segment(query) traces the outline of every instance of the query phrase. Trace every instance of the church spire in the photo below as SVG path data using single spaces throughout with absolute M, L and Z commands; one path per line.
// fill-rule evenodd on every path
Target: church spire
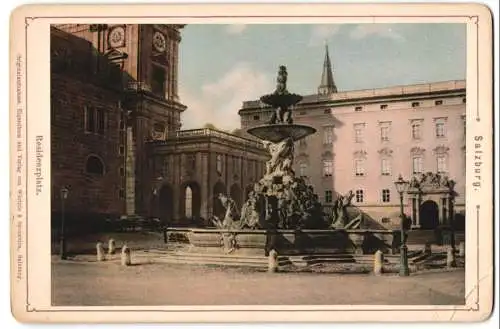
M 322 95 L 326 94 L 335 93 L 337 92 L 337 88 L 334 81 L 333 77 L 332 68 L 331 64 L 328 50 L 328 46 L 325 41 L 325 55 L 321 80 L 320 86 L 318 88 L 318 94 L 322 94 Z

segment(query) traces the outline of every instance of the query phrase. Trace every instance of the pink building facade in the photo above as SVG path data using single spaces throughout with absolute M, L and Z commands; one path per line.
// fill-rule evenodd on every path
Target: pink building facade
M 293 111 L 294 123 L 312 125 L 318 132 L 296 144 L 295 172 L 306 178 L 314 188 L 324 206 L 329 208 L 339 193 L 343 195 L 351 191 L 355 194 L 352 204 L 382 225 L 390 223 L 399 215 L 400 198 L 394 184 L 400 174 L 406 181 L 428 172 L 445 176 L 456 182 L 453 211 L 461 216 L 465 208 L 465 136 L 466 86 L 464 80 L 400 86 L 378 89 L 338 92 L 332 77 L 330 82 L 322 80 L 318 94 L 305 96 Z M 240 112 L 242 130 L 262 124 L 268 120 L 272 111 L 256 101 L 243 102 Z M 405 214 L 416 218 L 414 201 L 406 194 L 404 198 Z M 433 206 L 438 214 L 444 212 L 441 207 L 445 200 L 437 198 Z M 433 216 L 427 212 L 418 217 L 419 221 L 438 221 L 426 217 Z M 323 91 L 329 82 L 332 86 L 327 93 Z M 421 223 L 414 218 L 414 226 L 421 227 Z M 325 68 L 330 65 L 325 58 Z

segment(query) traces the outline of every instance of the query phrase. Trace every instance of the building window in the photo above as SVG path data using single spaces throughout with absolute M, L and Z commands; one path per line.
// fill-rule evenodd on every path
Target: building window
M 120 167 L 119 172 L 121 177 L 125 176 L 125 171 L 123 167 Z
M 356 106 L 355 109 L 355 111 L 362 111 L 362 106 Z
M 152 70 L 152 76 L 151 89 L 153 93 L 163 96 L 165 96 L 166 73 L 165 69 L 155 65 L 153 65 Z
M 123 146 L 119 146 L 119 155 L 124 155 L 125 153 L 125 147 Z
M 333 200 L 333 194 L 331 190 L 326 190 L 325 193 L 325 203 L 331 203 Z
M 380 131 L 381 135 L 381 141 L 385 142 L 388 141 L 389 141 L 389 127 L 385 126 L 383 128 L 382 126 Z
M 413 174 L 419 174 L 423 173 L 423 158 L 420 156 L 416 156 L 412 158 L 412 170 Z
M 104 173 L 104 165 L 103 163 L 98 157 L 94 156 L 90 156 L 87 158 L 86 167 L 86 172 L 91 174 L 98 175 L 102 176 Z
M 324 138 L 323 143 L 327 145 L 329 145 L 333 143 L 333 127 L 325 127 L 324 130 Z
M 421 139 L 421 126 L 420 122 L 416 122 L 412 124 L 411 128 L 412 133 L 412 137 L 414 140 L 418 140 Z
M 222 156 L 221 154 L 217 154 L 216 157 L 216 170 L 220 175 L 222 172 L 222 164 L 223 166 L 222 160 Z
M 414 107 L 412 108 L 419 107 L 420 106 L 420 102 L 412 102 L 411 106 Z
M 442 105 L 443 103 L 443 101 L 441 100 L 437 100 L 434 102 L 436 106 Z
M 437 156 L 437 172 L 441 174 L 444 173 L 448 172 L 447 171 L 446 155 L 442 154 L 441 154 Z
M 437 138 L 441 138 L 445 137 L 445 123 L 443 122 L 436 122 L 435 129 L 436 136 Z
M 97 109 L 96 112 L 97 129 L 96 130 L 98 134 L 104 134 L 106 123 L 105 116 L 105 112 L 101 109 Z
M 356 190 L 355 194 L 356 202 L 359 203 L 363 203 L 364 201 L 364 191 L 362 190 Z
M 121 130 L 125 130 L 125 121 L 122 119 L 124 118 L 122 118 L 119 123 L 119 129 Z
M 364 160 L 360 159 L 356 159 L 355 162 L 355 176 L 363 176 L 365 175 L 364 166 Z
M 388 189 L 383 189 L 382 192 L 382 202 L 386 203 L 390 202 L 390 190 Z
M 191 218 L 192 216 L 192 191 L 191 187 L 187 186 L 185 190 L 185 217 L 187 218 Z
M 88 132 L 95 132 L 95 110 L 94 108 L 89 106 L 85 106 L 84 108 L 85 116 L 85 131 Z
M 384 110 L 388 108 L 388 105 L 386 104 L 381 104 L 380 107 L 381 110 Z
M 119 198 L 124 199 L 125 197 L 125 191 L 122 187 L 119 191 Z
M 323 160 L 323 175 L 324 177 L 328 177 L 332 176 L 333 172 L 333 161 L 331 160 Z
M 390 176 L 391 174 L 391 163 L 390 159 L 385 158 L 381 160 L 381 174 L 384 176 Z
M 324 112 L 324 114 L 330 114 L 331 113 L 331 109 L 325 109 Z
M 364 140 L 364 136 L 363 132 L 364 128 L 364 124 L 357 124 L 354 126 L 355 142 L 358 143 L 362 143 Z
M 253 118 L 253 120 L 257 121 L 260 120 L 260 116 L 258 115 L 254 115 Z
M 299 166 L 299 173 L 300 177 L 306 177 L 307 175 L 307 164 L 303 163 L 300 163 Z

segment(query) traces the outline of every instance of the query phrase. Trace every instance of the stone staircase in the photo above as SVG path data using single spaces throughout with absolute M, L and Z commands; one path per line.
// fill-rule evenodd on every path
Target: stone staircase
M 195 265 L 248 268 L 263 271 L 267 270 L 268 262 L 268 258 L 263 255 L 242 255 L 206 253 L 200 253 L 178 250 L 164 250 L 156 249 L 154 250 L 146 250 L 135 253 L 138 258 L 145 258 L 152 260 L 156 263 L 163 263 L 183 265 Z M 278 264 L 279 268 L 289 271 L 298 270 L 305 270 L 317 267 L 330 267 L 332 272 L 341 272 L 348 267 L 355 267 L 372 268 L 375 255 L 364 255 L 325 253 L 323 254 L 283 255 L 278 256 Z M 420 251 L 410 251 L 408 254 L 410 266 L 415 264 L 419 261 L 425 260 L 426 256 Z M 397 266 L 400 261 L 400 255 L 384 255 L 384 263 L 389 266 Z
M 424 245 L 428 242 L 434 244 L 436 243 L 436 238 L 434 230 L 412 230 L 408 231 L 408 235 L 407 242 L 408 245 Z M 457 247 L 460 242 L 465 242 L 465 232 L 455 232 L 455 240 Z

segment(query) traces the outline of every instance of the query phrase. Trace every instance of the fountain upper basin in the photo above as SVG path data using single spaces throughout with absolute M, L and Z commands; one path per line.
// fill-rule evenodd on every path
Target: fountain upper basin
M 297 124 L 268 124 L 250 128 L 246 131 L 250 134 L 263 140 L 269 141 L 275 143 L 280 142 L 286 138 L 292 138 L 295 142 L 317 132 L 315 128 L 309 126 Z

